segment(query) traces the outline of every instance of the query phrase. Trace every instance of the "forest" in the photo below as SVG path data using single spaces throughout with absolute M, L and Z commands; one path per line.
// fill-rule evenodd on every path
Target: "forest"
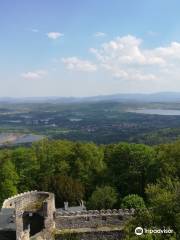
M 21 146 L 12 148 L 4 148 L 0 150 L 0 202 L 2 205 L 3 200 L 15 194 L 30 190 L 41 190 L 54 192 L 56 197 L 56 204 L 57 208 L 63 206 L 63 202 L 67 201 L 72 205 L 77 205 L 80 200 L 84 200 L 88 209 L 130 208 L 136 208 L 136 215 L 130 220 L 125 228 L 126 240 L 133 239 L 139 239 L 134 233 L 135 227 L 139 226 L 149 228 L 164 228 L 173 230 L 173 234 L 159 234 L 154 235 L 150 234 L 143 235 L 140 239 L 167 239 L 171 240 L 180 239 L 180 141 L 166 144 L 151 146 L 140 144 L 122 142 L 114 144 L 100 145 L 90 142 L 85 143 L 83 142 L 63 140 L 49 140 L 45 139 L 28 147 Z

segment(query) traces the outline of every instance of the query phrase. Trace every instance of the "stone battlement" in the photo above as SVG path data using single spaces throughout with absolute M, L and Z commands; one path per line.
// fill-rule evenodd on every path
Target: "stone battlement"
M 48 199 L 51 195 L 50 193 L 46 192 L 39 192 L 36 190 L 34 191 L 30 191 L 19 194 L 16 195 L 12 197 L 7 199 L 3 202 L 2 209 L 7 208 L 17 208 L 18 203 L 19 204 L 21 208 L 26 207 L 27 204 L 32 204 L 30 203 L 37 202 L 38 200 L 38 199 L 43 201 L 43 199 Z
M 105 228 L 104 234 L 109 237 L 106 239 L 111 239 L 109 234 L 114 236 L 114 233 L 110 233 L 112 229 L 116 229 L 116 232 L 118 232 L 118 236 L 121 236 L 123 227 L 125 222 L 134 214 L 134 209 L 119 209 L 85 210 L 85 207 L 82 206 L 78 207 L 72 207 L 59 209 L 55 209 L 55 201 L 53 193 L 37 191 L 35 190 L 18 194 L 12 197 L 5 200 L 2 207 L 0 214 L 0 225 L 2 222 L 2 226 L 0 226 L 0 237 L 3 233 L 4 228 L 4 232 L 11 229 L 11 233 L 16 231 L 16 240 L 29 240 L 36 235 L 41 236 L 41 239 L 46 240 L 51 240 L 51 232 L 57 232 L 57 239 L 63 239 L 62 233 L 68 231 L 76 231 L 77 234 L 83 231 L 81 230 L 86 228 L 89 235 L 89 239 L 95 239 L 96 232 Z
M 56 227 L 57 230 L 64 230 L 71 229 L 69 230 L 76 229 L 74 230 L 80 229 L 81 232 L 81 229 L 95 229 L 105 227 L 118 227 L 122 228 L 122 227 L 126 221 L 127 220 L 134 214 L 134 209 L 112 209 L 114 210 L 109 209 L 107 210 L 92 210 L 84 211 L 78 212 L 80 211 L 72 212 L 62 212 L 56 211 L 55 219 Z
M 19 197 L 19 199 L 27 195 L 36 194 L 37 192 L 37 190 L 33 190 L 35 191 L 30 191 L 18 194 L 6 199 L 3 203 L 2 208 L 15 208 L 15 202 Z
M 130 215 L 134 214 L 134 209 L 111 209 L 113 210 L 109 209 L 105 210 L 106 209 L 98 210 L 91 210 L 75 211 L 70 211 L 72 212 L 66 211 L 58 211 L 58 208 L 56 212 L 56 217 L 65 216 L 63 217 L 68 216 L 79 216 L 83 215 L 81 216 L 87 215 L 85 216 L 100 215 L 102 216 L 107 215 Z

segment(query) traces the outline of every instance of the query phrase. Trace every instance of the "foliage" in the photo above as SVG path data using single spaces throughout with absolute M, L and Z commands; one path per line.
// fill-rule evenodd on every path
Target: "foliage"
M 154 216 L 154 222 L 155 222 L 157 226 L 168 226 L 176 232 L 180 232 L 180 181 L 176 180 L 173 180 L 167 177 L 158 181 L 157 184 L 153 185 L 148 185 L 146 191 L 153 216 Z
M 151 184 L 147 186 L 146 190 L 149 206 L 149 208 L 139 209 L 134 217 L 127 224 L 125 230 L 126 236 L 125 240 L 134 239 L 134 240 L 139 239 L 136 235 L 135 237 L 134 231 L 137 226 L 148 229 L 154 229 L 152 228 L 162 229 L 164 228 L 173 230 L 173 234 L 144 234 L 140 237 L 143 239 L 172 240 L 179 239 L 180 229 L 180 199 L 179 195 L 180 187 L 180 182 L 176 180 L 172 180 L 168 177 L 161 179 L 155 184 Z
M 158 167 L 159 171 L 159 176 L 162 177 L 168 176 L 172 178 L 176 178 L 176 177 L 180 178 L 180 160 L 179 162 L 180 156 L 180 141 L 176 141 L 178 142 L 156 146 L 157 160 Z
M 105 168 L 104 157 L 103 149 L 99 147 L 92 143 L 76 143 L 74 147 L 74 161 L 72 164 L 73 167 L 72 172 L 73 176 L 78 179 L 78 180 L 84 184 L 86 190 L 86 194 L 89 195 L 94 189 L 94 185 L 98 182 L 99 178 L 100 175 Z
M 18 147 L 20 148 L 16 148 L 12 153 L 12 160 L 16 168 L 17 173 L 19 176 L 18 188 L 20 192 L 24 192 L 34 188 L 36 186 L 38 170 L 39 169 L 39 165 L 36 154 L 35 153 L 32 148 L 28 148 Z
M 79 204 L 80 201 L 84 199 L 84 188 L 82 184 L 76 180 L 70 177 L 66 176 L 58 176 L 52 178 L 52 189 L 56 196 L 56 205 L 59 206 L 63 206 L 63 203 L 67 201 L 72 205 L 74 204 L 75 205 Z
M 174 235 L 168 236 L 167 234 L 164 239 L 180 239 L 180 198 L 180 141 L 172 143 L 159 145 L 153 147 L 142 144 L 121 143 L 106 145 L 97 145 L 93 143 L 72 142 L 65 140 L 49 140 L 45 139 L 28 147 L 18 147 L 10 149 L 5 148 L 0 150 L 0 205 L 7 198 L 19 192 L 36 189 L 53 192 L 55 193 L 57 206 L 62 206 L 64 201 L 69 201 L 71 205 L 74 205 L 82 199 L 86 201 L 88 208 L 97 209 L 118 207 L 129 208 L 136 208 L 136 214 L 127 225 L 125 229 L 126 235 L 126 239 L 138 239 L 134 234 L 135 227 L 140 226 L 148 228 L 156 227 L 160 228 L 163 226 L 174 230 Z M 141 239 L 152 239 L 152 236 L 145 235 Z M 153 236 L 153 239 L 158 239 L 158 236 Z
M 145 208 L 145 204 L 144 199 L 136 194 L 132 194 L 125 196 L 122 200 L 121 206 L 122 208 L 126 208 L 131 209 L 131 208 L 138 209 Z
M 155 172 L 151 170 L 154 168 L 155 160 L 155 152 L 153 148 L 141 144 L 137 144 L 119 143 L 121 144 L 116 144 L 105 147 L 105 160 L 107 164 L 108 173 L 107 174 L 108 181 L 109 181 L 118 189 L 122 196 L 125 196 L 132 193 L 137 194 L 144 197 L 145 191 L 145 187 L 151 180 L 154 176 Z
M 109 186 L 106 186 L 102 187 L 97 187 L 95 191 L 92 194 L 89 200 L 88 204 L 89 208 L 94 209 L 109 209 L 113 207 L 116 203 L 118 199 L 118 196 L 114 188 L 113 188 Z
M 8 151 L 2 151 L 0 154 L 0 206 L 4 200 L 9 197 L 16 194 L 17 192 L 18 176 L 16 172 L 15 167 L 11 161 L 10 159 L 10 155 Z

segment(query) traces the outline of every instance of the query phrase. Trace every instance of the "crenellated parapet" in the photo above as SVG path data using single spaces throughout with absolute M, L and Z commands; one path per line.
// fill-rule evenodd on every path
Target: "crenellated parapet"
M 10 229 L 5 226 L 5 221 L 7 221 L 7 226 L 11 226 L 13 223 L 13 231 L 16 231 L 16 240 L 29 240 L 36 235 L 41 236 L 41 239 L 50 240 L 54 233 L 61 234 L 65 231 L 75 231 L 81 233 L 85 229 L 86 229 L 91 238 L 89 239 L 96 239 L 92 236 L 94 235 L 103 229 L 107 230 L 106 236 L 115 228 L 117 232 L 113 232 L 113 236 L 117 233 L 120 237 L 124 224 L 133 216 L 135 209 L 112 209 L 90 210 L 85 210 L 85 206 L 84 208 L 83 205 L 76 207 L 68 207 L 59 209 L 55 209 L 55 201 L 54 194 L 52 193 L 40 191 L 34 190 L 36 191 L 30 191 L 19 194 L 5 200 L 3 204 L 2 209 L 0 216 L 0 221 L 2 217 L 3 218 L 1 222 L 6 229 Z M 35 225 L 32 225 L 32 221 L 36 221 L 38 218 L 37 226 L 43 225 L 37 230 L 36 228 L 36 233 L 31 232 Z
M 105 215 L 133 215 L 135 210 L 133 209 L 108 209 L 104 210 L 106 209 L 98 210 L 91 210 L 75 211 L 59 211 L 57 208 L 56 215 L 57 216 L 70 216 L 68 217 L 73 216 L 90 216 L 95 215 L 100 216 L 100 215 L 104 216 Z
M 104 209 L 100 210 L 94 210 L 72 211 L 63 211 L 57 210 L 55 220 L 56 224 L 56 228 L 57 230 L 70 229 L 77 229 L 87 229 L 91 229 L 91 230 L 104 227 L 116 227 L 120 228 L 124 226 L 125 222 L 133 216 L 135 210 L 133 209 L 109 209 L 105 210 Z
M 15 208 L 15 205 L 17 201 L 21 201 L 24 197 L 32 195 L 37 194 L 37 190 L 33 190 L 35 191 L 29 191 L 15 195 L 11 197 L 6 199 L 3 203 L 2 208 Z

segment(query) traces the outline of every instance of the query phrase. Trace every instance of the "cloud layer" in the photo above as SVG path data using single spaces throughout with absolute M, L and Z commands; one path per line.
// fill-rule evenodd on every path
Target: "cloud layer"
M 47 73 L 45 70 L 38 70 L 36 71 L 31 71 L 23 73 L 21 75 L 22 78 L 30 80 L 39 79 L 41 79 L 48 74 Z
M 63 58 L 62 61 L 65 65 L 67 69 L 79 71 L 88 72 L 93 72 L 97 70 L 97 69 L 96 65 L 90 62 L 90 61 L 79 59 L 81 58 L 74 57 L 71 57 L 67 58 Z
M 64 36 L 64 34 L 59 32 L 51 32 L 47 33 L 48 38 L 55 40 L 63 36 Z
M 81 58 L 76 56 L 61 58 L 61 61 L 64 65 L 66 69 L 75 72 L 94 73 L 92 81 L 96 82 L 98 86 L 99 83 L 99 78 L 105 79 L 106 84 L 111 87 L 113 83 L 124 90 L 129 91 L 129 85 L 134 90 L 142 89 L 146 91 L 151 91 L 154 89 L 159 91 L 180 88 L 180 83 L 179 79 L 180 73 L 180 43 L 175 41 L 163 46 L 152 48 L 144 47 L 143 40 L 132 35 L 128 35 L 126 36 L 118 37 L 102 44 L 95 48 L 89 48 L 93 58 L 90 60 Z M 46 76 L 47 72 L 43 70 L 38 70 L 36 71 L 28 71 L 20 75 L 25 79 L 41 79 Z M 52 39 L 57 39 L 58 36 L 51 34 Z M 59 61 L 55 59 L 54 62 L 59 65 Z M 52 74 L 52 70 L 48 70 L 48 74 Z M 79 73 L 77 78 L 81 77 Z M 82 74 L 82 78 L 84 79 L 84 75 Z M 60 71 L 58 74 L 62 74 Z
M 169 43 L 169 46 L 150 49 L 146 49 L 142 47 L 142 40 L 132 35 L 128 35 L 123 37 L 119 37 L 109 42 L 102 44 L 100 48 L 96 49 L 91 47 L 90 52 L 95 55 L 99 66 L 105 70 L 109 71 L 113 77 L 114 77 L 126 80 L 156 80 L 169 77 L 169 75 L 174 78 L 178 78 L 180 74 L 180 43 L 176 42 Z

